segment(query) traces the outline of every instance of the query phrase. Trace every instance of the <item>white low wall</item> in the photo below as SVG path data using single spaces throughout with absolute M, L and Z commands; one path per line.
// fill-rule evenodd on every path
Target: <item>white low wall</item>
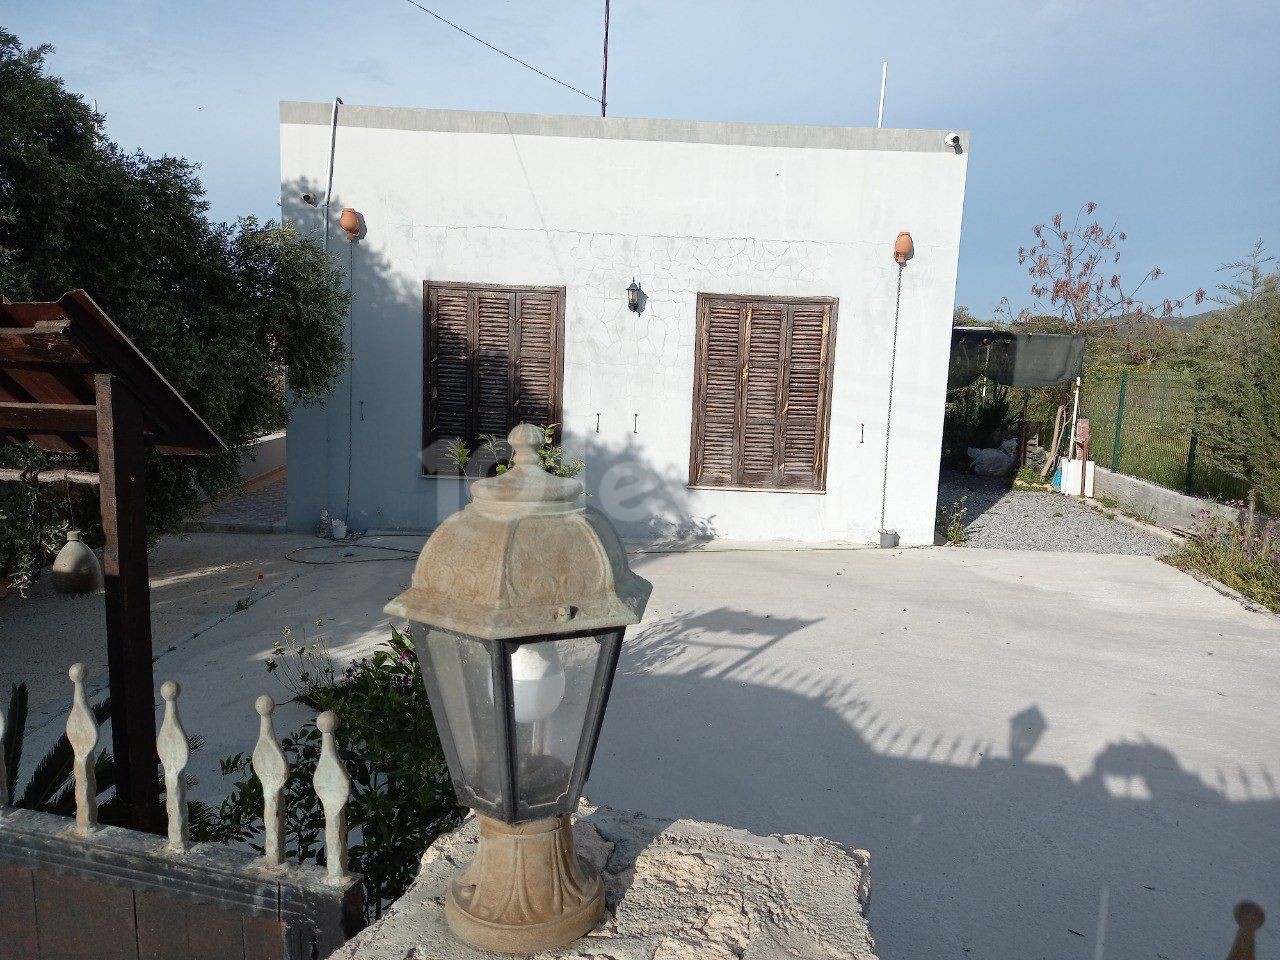
M 330 245 L 351 271 L 353 369 L 325 406 L 298 410 L 289 426 L 289 524 L 309 530 L 324 507 L 356 529 L 431 529 L 466 496 L 458 482 L 421 476 L 423 281 L 553 285 L 566 287 L 563 426 L 568 452 L 586 457 L 588 490 L 627 535 L 678 531 L 738 539 L 877 540 L 897 270 L 890 255 L 898 231 L 911 231 L 917 251 L 903 273 L 887 516 L 906 544 L 931 543 L 968 141 L 956 151 L 943 143 L 943 132 L 527 116 L 347 106 L 341 109 L 336 151 Z M 688 490 L 696 304 L 698 293 L 839 297 L 827 487 L 825 494 Z M 322 233 L 321 212 L 299 199 L 306 191 L 322 197 L 330 144 L 329 105 L 284 103 L 281 108 L 282 202 L 285 217 L 314 234 Z M 368 235 L 350 246 L 335 223 L 342 205 L 364 215 Z M 643 314 L 628 312 L 624 290 L 634 276 L 649 297 Z
M 279 432 L 261 437 L 251 443 L 247 456 L 240 466 L 240 474 L 243 481 L 249 486 L 268 481 L 281 474 L 286 468 L 286 431 Z

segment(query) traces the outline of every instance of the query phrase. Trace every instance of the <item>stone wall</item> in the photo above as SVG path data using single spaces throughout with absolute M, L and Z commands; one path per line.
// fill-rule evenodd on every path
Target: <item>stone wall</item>
M 608 912 L 596 931 L 568 947 L 538 957 L 553 960 L 875 960 L 874 943 L 867 919 L 870 890 L 869 854 L 824 839 L 796 835 L 761 837 L 717 824 L 652 818 L 635 813 L 585 807 L 574 828 L 577 853 L 603 872 Z M 440 838 L 426 851 L 418 880 L 384 917 L 332 956 L 337 960 L 404 960 L 408 957 L 438 960 L 480 960 L 494 955 L 473 950 L 455 939 L 444 924 L 443 902 L 448 883 L 472 859 L 478 832 L 472 819 L 458 830 Z

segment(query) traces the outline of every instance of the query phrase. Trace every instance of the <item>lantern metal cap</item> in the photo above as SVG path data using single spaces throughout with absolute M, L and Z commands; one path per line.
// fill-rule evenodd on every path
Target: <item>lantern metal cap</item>
M 386 614 L 483 639 L 508 639 L 579 633 L 631 625 L 641 619 L 652 585 L 632 572 L 619 536 L 603 513 L 584 504 L 582 484 L 576 479 L 555 476 L 540 468 L 537 451 L 544 438 L 541 428 L 523 423 L 512 430 L 508 438 L 514 452 L 512 468 L 499 476 L 478 481 L 472 487 L 473 502 L 448 518 L 431 535 L 418 558 L 409 589 L 386 605 Z

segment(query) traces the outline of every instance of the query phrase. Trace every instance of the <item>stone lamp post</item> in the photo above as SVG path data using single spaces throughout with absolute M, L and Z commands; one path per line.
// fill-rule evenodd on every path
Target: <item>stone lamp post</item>
M 474 860 L 447 890 L 444 915 L 455 935 L 477 948 L 509 953 L 535 953 L 567 944 L 594 929 L 605 908 L 601 880 L 574 852 L 570 821 L 591 766 L 626 626 L 640 621 L 652 585 L 631 572 L 618 534 L 600 511 L 584 506 L 581 482 L 542 471 L 536 454 L 544 432 L 523 423 L 508 435 L 514 454 L 512 470 L 472 485 L 473 502 L 440 525 L 422 549 L 408 590 L 386 606 L 386 612 L 421 625 L 414 631 L 417 655 L 459 802 L 477 812 L 481 837 Z

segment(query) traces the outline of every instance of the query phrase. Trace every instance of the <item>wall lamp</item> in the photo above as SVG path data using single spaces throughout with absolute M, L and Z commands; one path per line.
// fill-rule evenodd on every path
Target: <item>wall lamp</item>
M 642 312 L 645 298 L 647 299 L 641 287 L 633 278 L 631 284 L 626 288 L 628 309 L 633 312 L 638 314 Z

